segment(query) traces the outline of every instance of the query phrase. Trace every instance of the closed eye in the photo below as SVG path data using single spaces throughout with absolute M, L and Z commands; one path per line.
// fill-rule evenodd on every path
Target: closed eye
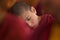
M 26 17 L 27 21 L 31 20 L 31 17 L 27 17 L 27 19 Z

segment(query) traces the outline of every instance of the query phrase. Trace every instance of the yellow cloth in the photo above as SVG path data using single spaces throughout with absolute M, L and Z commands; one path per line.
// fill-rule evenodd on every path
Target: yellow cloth
M 54 26 L 53 24 L 50 35 L 49 40 L 60 40 L 60 25 L 56 24 Z

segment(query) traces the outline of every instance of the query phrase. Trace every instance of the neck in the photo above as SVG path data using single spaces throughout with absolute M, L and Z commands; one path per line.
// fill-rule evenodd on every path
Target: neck
M 37 16 L 38 18 L 38 24 L 36 26 L 35 25 L 33 29 L 37 28 L 37 27 L 39 24 L 41 20 L 41 16 Z

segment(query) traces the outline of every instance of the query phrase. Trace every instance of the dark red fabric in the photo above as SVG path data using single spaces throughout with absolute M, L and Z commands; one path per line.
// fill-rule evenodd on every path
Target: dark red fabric
M 54 19 L 50 14 L 44 14 L 43 16 L 42 14 L 41 20 L 38 26 L 34 31 L 32 37 L 31 35 L 31 40 L 48 40 L 49 35 L 52 23 L 53 23 Z
M 27 39 L 29 36 L 31 31 L 29 27 L 27 25 L 24 20 L 21 19 L 23 18 L 19 19 L 13 15 L 9 14 L 7 14 L 4 20 L 0 25 L 0 40 L 27 40 Z
M 42 12 L 42 7 L 40 3 L 34 8 L 36 8 L 37 14 L 38 16 L 42 15 L 42 14 L 41 10 Z
M 39 4 L 35 7 L 37 12 L 37 15 L 40 16 L 42 15 L 42 10 L 46 9 L 45 8 L 45 6 L 42 6 L 41 3 L 37 3 Z

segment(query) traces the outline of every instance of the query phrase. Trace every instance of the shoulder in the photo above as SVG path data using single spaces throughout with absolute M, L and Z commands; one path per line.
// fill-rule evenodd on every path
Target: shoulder
M 13 25 L 22 26 L 26 24 L 24 19 L 20 18 L 19 18 L 16 16 L 12 14 L 8 14 L 6 18 L 7 21 L 8 19 L 9 24 Z
M 50 14 L 45 14 L 41 16 L 41 19 L 43 23 L 48 24 L 52 24 L 54 21 L 54 17 Z
M 8 26 L 7 25 L 9 26 L 20 25 L 20 24 L 22 20 L 18 20 L 20 19 L 14 15 L 13 15 L 9 13 L 7 13 L 2 23 L 2 25 Z

